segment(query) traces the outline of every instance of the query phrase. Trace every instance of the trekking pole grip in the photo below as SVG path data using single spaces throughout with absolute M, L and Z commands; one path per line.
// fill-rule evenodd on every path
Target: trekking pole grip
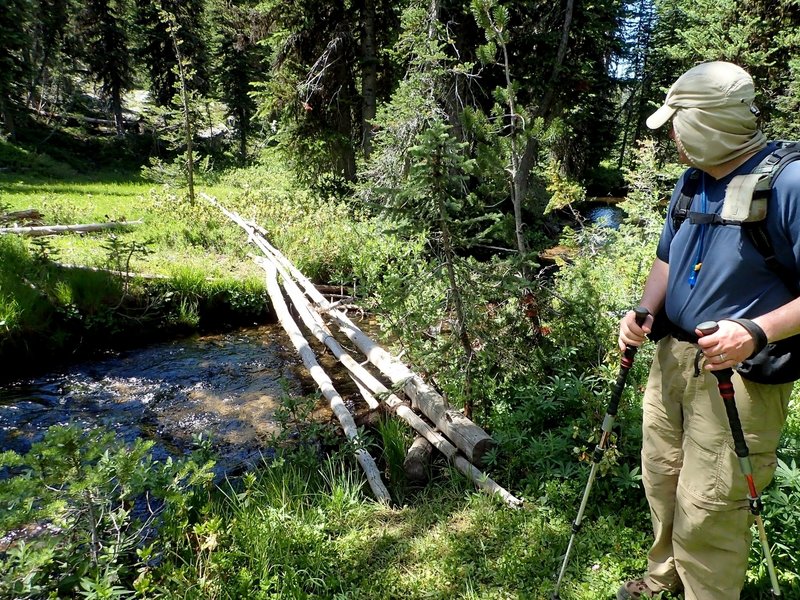
M 732 381 L 733 370 L 730 367 L 712 372 L 718 381 L 718 387 L 724 403 L 734 443 L 734 449 L 738 458 L 746 458 L 749 454 L 749 450 L 745 440 L 743 430 L 737 408 L 735 402 L 734 391 Z M 704 336 L 715 333 L 719 328 L 718 324 L 714 321 L 707 321 L 698 325 L 697 328 Z
M 634 358 L 638 350 L 638 346 L 626 345 L 621 361 L 620 368 L 614 389 L 612 391 L 611 401 L 608 408 L 607 415 L 616 416 L 620 399 L 624 388 L 628 373 L 633 364 Z M 637 306 L 634 310 L 636 324 L 641 327 L 649 314 L 649 310 L 641 306 Z

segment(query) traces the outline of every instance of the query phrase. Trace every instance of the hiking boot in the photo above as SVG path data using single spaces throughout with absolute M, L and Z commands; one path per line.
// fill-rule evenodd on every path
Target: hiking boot
M 635 579 L 637 580 L 628 581 L 620 587 L 617 593 L 617 600 L 638 600 L 642 598 L 652 598 L 655 593 L 649 588 L 644 579 Z

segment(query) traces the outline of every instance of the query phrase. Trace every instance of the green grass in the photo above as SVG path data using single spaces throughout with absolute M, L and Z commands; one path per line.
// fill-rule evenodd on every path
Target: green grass
M 143 224 L 115 231 L 126 239 L 148 244 L 155 253 L 134 260 L 133 271 L 169 275 L 176 265 L 190 266 L 213 277 L 228 273 L 254 274 L 258 270 L 242 259 L 246 238 L 233 228 L 224 226 L 221 220 L 199 205 L 194 212 L 184 206 L 176 194 L 146 181 L 131 179 L 119 180 L 115 174 L 104 173 L 92 179 L 82 177 L 67 181 L 0 174 L 0 201 L 11 210 L 36 209 L 41 212 L 43 224 L 81 224 L 114 221 L 143 221 Z M 107 267 L 107 254 L 103 249 L 103 243 L 109 233 L 87 235 L 64 235 L 51 238 L 53 250 L 61 262 L 99 267 Z M 231 246 L 238 249 L 236 258 L 221 250 L 230 250 Z
M 401 507 L 391 508 L 364 499 L 358 474 L 325 464 L 319 473 L 298 470 L 289 462 L 279 461 L 227 490 L 215 504 L 221 523 L 214 550 L 191 563 L 166 566 L 162 594 L 168 598 L 344 598 L 365 599 L 550 598 L 560 552 L 566 545 L 571 515 L 532 503 L 520 510 L 509 509 L 488 496 L 476 493 L 473 486 L 452 470 L 439 471 L 438 478 Z M 593 600 L 613 594 L 620 578 L 643 568 L 643 558 L 647 537 L 625 522 L 625 515 L 610 514 L 588 522 L 576 549 L 576 558 L 562 589 L 562 598 Z M 196 549 L 184 548 L 188 555 L 198 556 Z M 214 573 L 214 577 L 203 580 L 202 573 Z

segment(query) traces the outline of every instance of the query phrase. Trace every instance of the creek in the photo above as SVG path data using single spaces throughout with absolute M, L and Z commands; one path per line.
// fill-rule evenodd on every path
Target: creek
M 154 441 L 153 456 L 157 459 L 185 454 L 194 448 L 198 434 L 209 436 L 216 454 L 218 474 L 241 471 L 275 452 L 270 446 L 271 436 L 280 430 L 274 413 L 285 395 L 307 395 L 314 392 L 313 384 L 280 325 L 268 324 L 221 334 L 199 335 L 131 350 L 109 352 L 99 358 L 55 369 L 45 374 L 7 381 L 0 386 L 0 450 L 26 451 L 53 425 L 75 424 L 87 430 L 101 425 L 115 431 L 118 437 L 129 442 L 139 437 Z
M 611 204 L 596 202 L 588 203 L 585 207 L 581 207 L 581 211 L 585 218 L 591 223 L 606 227 L 613 229 L 618 229 L 625 217 L 624 211 L 617 206 Z

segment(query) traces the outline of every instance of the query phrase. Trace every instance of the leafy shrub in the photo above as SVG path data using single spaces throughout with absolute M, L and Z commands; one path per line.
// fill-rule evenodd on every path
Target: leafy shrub
M 166 539 L 182 532 L 181 528 L 204 499 L 196 493 L 210 482 L 212 463 L 200 455 L 182 461 L 155 463 L 149 453 L 153 443 L 138 440 L 130 447 L 115 439 L 112 433 L 100 430 L 83 431 L 76 427 L 55 426 L 49 429 L 42 441 L 35 443 L 27 454 L 19 455 L 10 451 L 0 454 L 0 466 L 9 476 L 0 481 L 0 526 L 12 539 L 10 548 L 0 556 L 0 595 L 19 599 L 81 595 L 91 598 L 105 598 L 145 591 L 152 563 L 165 548 L 152 534 L 155 528 L 161 530 Z

